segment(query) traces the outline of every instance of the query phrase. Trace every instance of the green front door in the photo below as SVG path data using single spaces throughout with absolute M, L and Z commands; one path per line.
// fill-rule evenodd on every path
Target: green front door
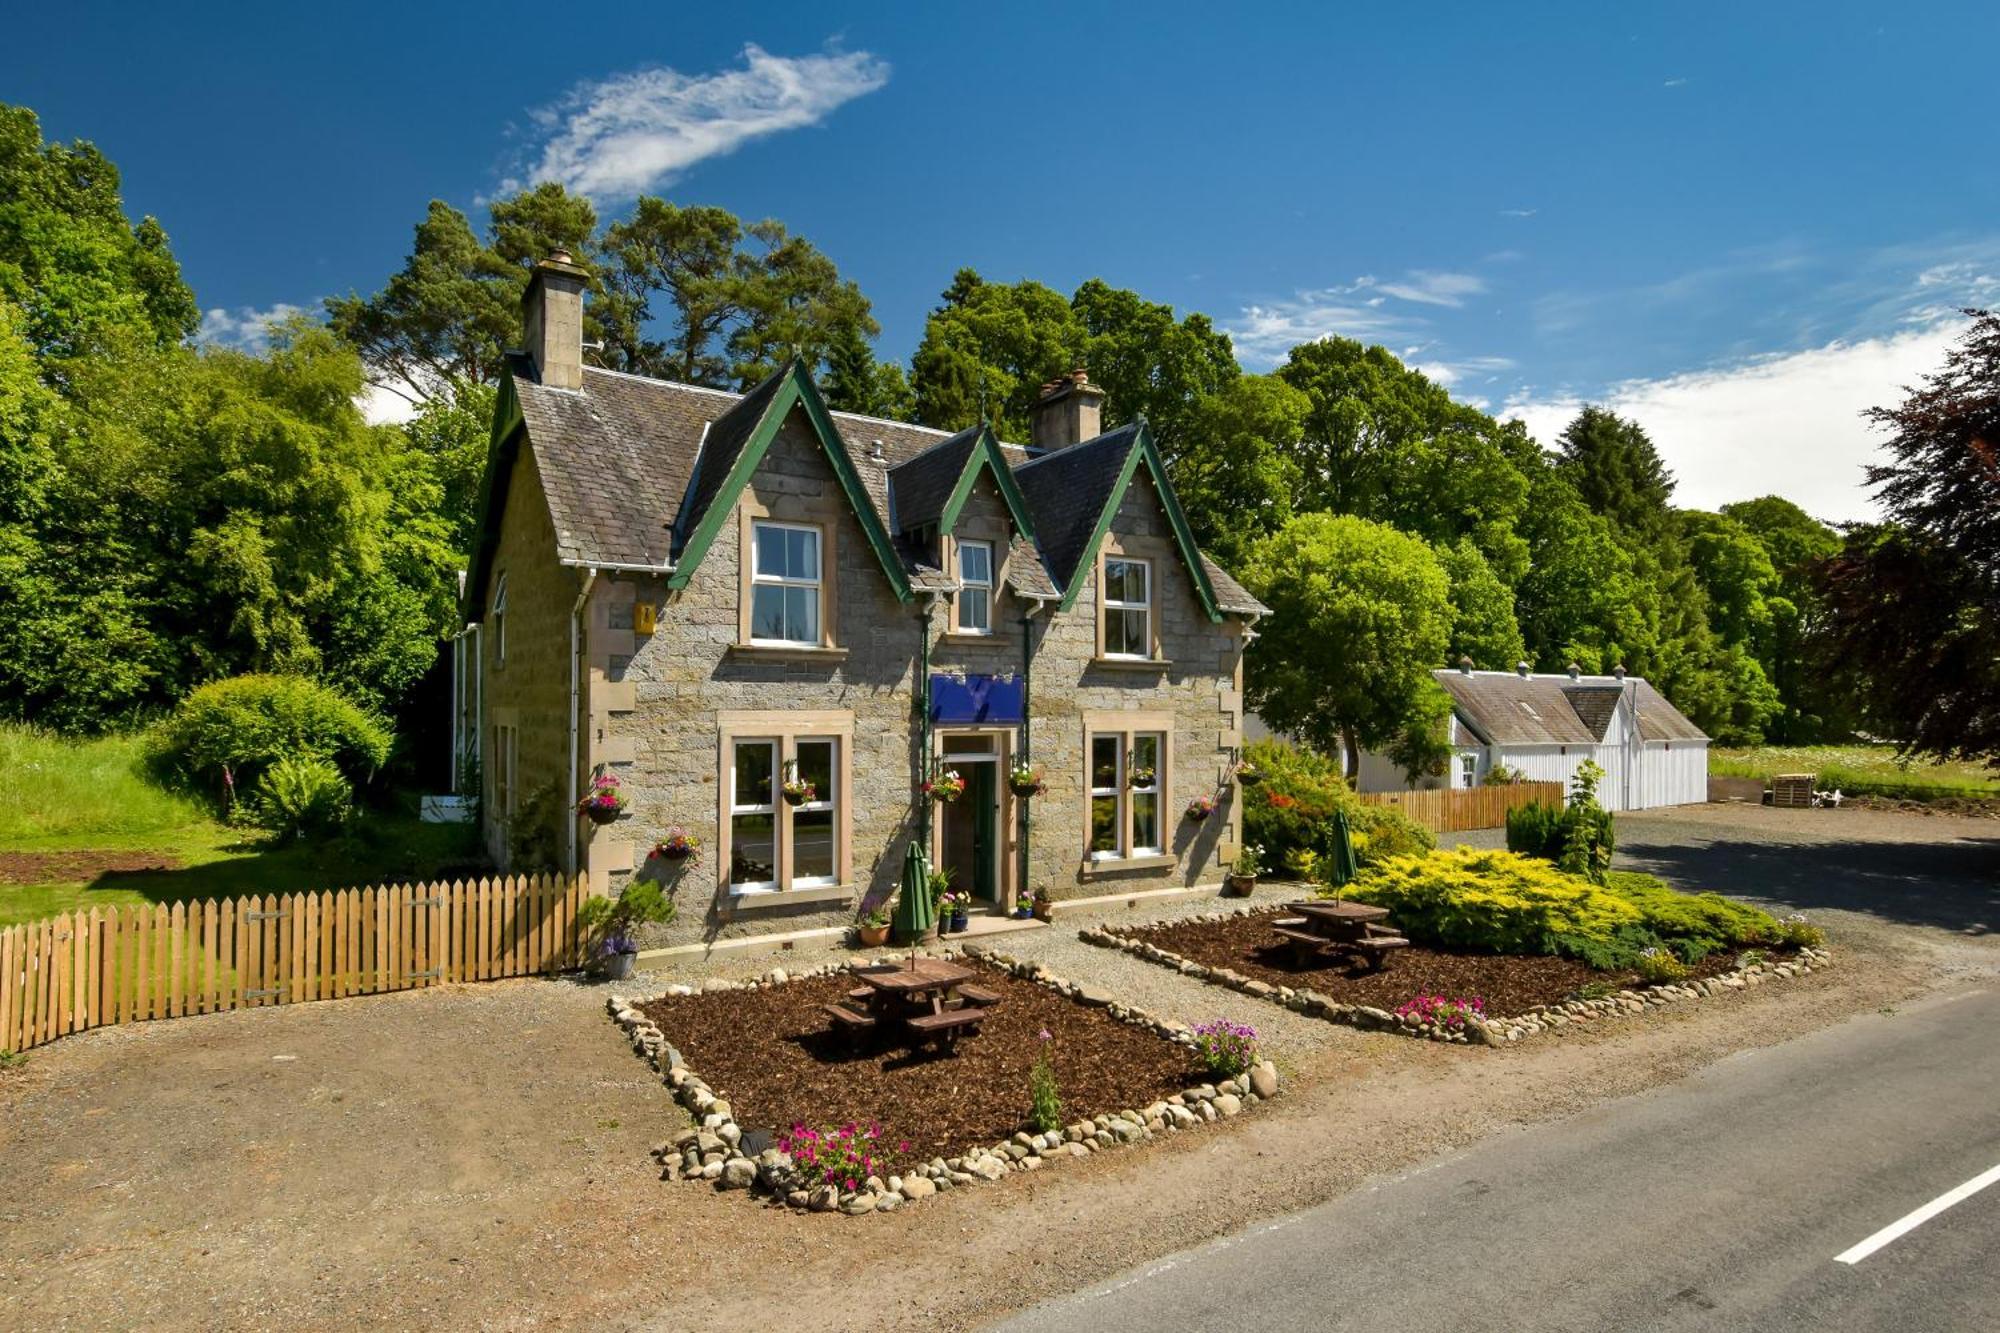
M 999 882 L 997 873 L 999 837 L 998 801 L 998 764 L 989 762 L 965 764 L 961 770 L 966 776 L 967 788 L 964 798 L 972 819 L 972 870 L 971 891 L 977 899 L 997 903 L 999 899 Z

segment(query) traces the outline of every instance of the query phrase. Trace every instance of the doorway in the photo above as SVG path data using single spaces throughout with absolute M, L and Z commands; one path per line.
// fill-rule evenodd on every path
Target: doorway
M 1002 818 L 1000 755 L 994 736 L 964 735 L 944 737 L 940 763 L 956 770 L 965 781 L 965 792 L 956 800 L 938 806 L 938 866 L 950 872 L 953 887 L 970 893 L 975 902 L 999 907 L 1005 903 L 1005 877 L 1003 870 L 1005 839 Z

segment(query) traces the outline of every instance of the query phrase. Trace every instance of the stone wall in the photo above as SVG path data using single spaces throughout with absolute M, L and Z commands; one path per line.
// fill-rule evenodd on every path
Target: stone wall
M 484 628 L 478 639 L 483 677 L 482 826 L 489 854 L 504 868 L 534 871 L 546 866 L 509 866 L 509 815 L 495 798 L 501 759 L 495 750 L 495 727 L 514 727 L 518 738 L 518 774 L 513 795 L 515 825 L 530 817 L 528 807 L 537 807 L 559 859 L 563 845 L 567 787 L 569 618 L 579 586 L 577 571 L 558 564 L 555 532 L 531 450 L 523 447 L 514 461 L 485 606 L 478 609 Z M 490 622 L 491 596 L 504 575 L 507 589 L 505 662 Z M 553 793 L 548 799 L 534 801 L 537 792 Z
M 900 605 L 801 411 L 782 428 L 737 509 L 684 588 L 669 595 L 659 578 L 608 575 L 594 592 L 588 617 L 589 764 L 620 776 L 631 806 L 613 825 L 589 830 L 585 864 L 597 889 L 615 891 L 635 875 L 659 879 L 673 891 L 678 919 L 646 940 L 647 947 L 846 924 L 858 908 L 894 894 L 908 841 L 931 811 L 914 797 L 920 732 L 916 692 L 924 598 Z M 1034 757 L 1050 786 L 1033 804 L 1031 887 L 1046 886 L 1061 897 L 1189 884 L 1214 877 L 1236 841 L 1238 818 L 1231 789 L 1221 782 L 1239 734 L 1241 627 L 1209 622 L 1172 547 L 1156 496 L 1141 472 L 1113 526 L 1127 552 L 1154 559 L 1156 609 L 1167 667 L 1132 670 L 1096 665 L 1096 576 L 1070 612 L 1037 617 L 1031 708 Z M 852 717 L 852 752 L 848 760 L 849 893 L 805 901 L 728 894 L 720 855 L 718 711 L 839 711 Z M 1168 863 L 1121 871 L 1087 866 L 1083 725 L 1086 710 L 1172 713 L 1172 767 L 1162 801 L 1162 829 L 1172 851 Z M 742 518 L 745 511 L 829 525 L 837 571 L 833 651 L 771 653 L 737 646 L 742 590 Z M 999 592 L 988 638 L 953 636 L 950 603 L 941 599 L 932 613 L 933 671 L 1019 673 L 1023 602 Z M 1006 514 L 991 480 L 983 477 L 959 522 L 959 536 L 992 539 L 1005 554 Z M 704 851 L 693 868 L 649 857 L 651 847 L 674 824 L 699 836 Z M 1004 856 L 1010 882 L 1018 869 L 1018 817 L 1013 797 L 1003 794 Z M 1226 801 L 1203 825 L 1182 820 L 1181 809 L 1197 793 Z M 634 604 L 657 607 L 655 633 L 635 634 Z M 1001 749 L 1010 758 L 1020 741 L 1009 727 Z

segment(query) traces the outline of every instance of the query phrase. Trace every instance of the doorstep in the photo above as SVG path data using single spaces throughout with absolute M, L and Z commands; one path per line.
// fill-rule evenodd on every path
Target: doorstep
M 952 932 L 942 937 L 941 943 L 1020 931 L 1046 928 L 1051 923 L 1033 918 L 1019 919 L 997 912 L 976 912 L 968 916 L 968 928 L 961 932 Z

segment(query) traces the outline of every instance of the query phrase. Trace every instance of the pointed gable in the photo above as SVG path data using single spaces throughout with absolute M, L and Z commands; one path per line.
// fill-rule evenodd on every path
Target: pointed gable
M 796 359 L 740 399 L 712 423 L 705 434 L 676 527 L 676 560 L 668 587 L 684 588 L 713 542 L 793 409 L 803 411 L 855 518 L 900 600 L 909 600 L 911 583 L 843 441 L 805 367 Z
M 949 536 L 983 472 L 990 477 L 1017 531 L 1033 542 L 1035 530 L 1025 498 L 989 426 L 983 423 L 952 436 L 889 470 L 889 502 L 895 528 L 900 536 L 930 528 Z
M 1198 549 L 1143 419 L 1079 444 L 1052 451 L 1015 469 L 1015 476 L 1036 525 L 1036 536 L 1053 581 L 1062 594 L 1060 609 L 1070 609 L 1093 568 L 1098 550 L 1134 478 L 1144 469 L 1153 486 L 1179 555 L 1203 609 L 1213 622 L 1223 619 L 1205 559 Z

